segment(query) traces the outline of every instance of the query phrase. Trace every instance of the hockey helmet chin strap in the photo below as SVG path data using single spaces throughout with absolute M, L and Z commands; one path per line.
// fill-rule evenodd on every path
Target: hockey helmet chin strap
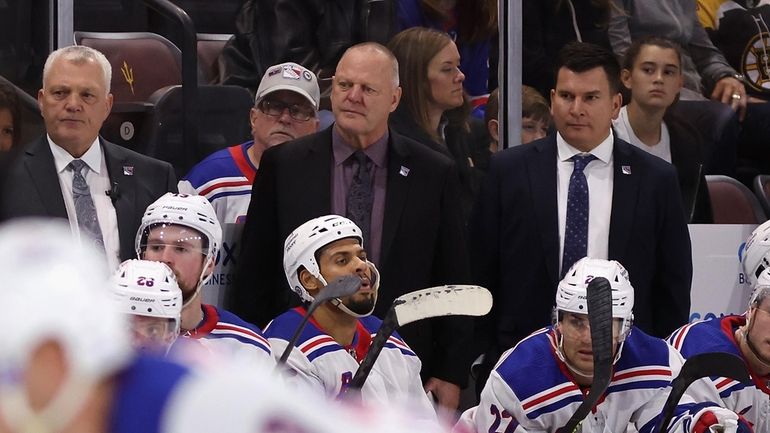
M 770 368 L 770 362 L 767 358 L 760 354 L 756 347 L 749 337 L 749 335 L 754 326 L 753 313 L 752 314 L 751 320 L 747 319 L 746 331 L 741 330 L 740 332 L 743 334 L 743 340 L 745 341 L 746 345 L 755 357 L 761 364 L 767 368 Z
M 559 359 L 567 366 L 569 370 L 582 377 L 591 378 L 593 377 L 593 372 L 588 372 L 582 371 L 569 362 L 563 352 L 563 335 L 560 330 L 554 328 L 557 334 L 557 342 L 556 353 Z M 628 327 L 628 331 L 622 331 L 625 327 L 625 321 L 634 319 L 623 319 L 624 323 L 621 327 L 621 335 L 618 336 L 619 341 L 617 350 L 613 360 L 613 366 L 618 361 L 621 355 L 625 340 L 631 332 L 629 324 Z
M 206 276 L 205 273 L 211 262 L 215 261 L 215 257 L 211 257 L 207 254 L 205 263 L 202 268 L 201 274 L 199 275 L 198 280 L 195 291 L 190 297 L 183 301 L 182 309 L 186 308 L 192 301 L 200 295 L 202 288 L 209 279 L 213 273 L 213 268 L 211 273 Z
M 354 312 L 344 305 L 340 298 L 334 298 L 330 300 L 331 303 L 343 312 L 353 317 L 358 318 L 366 317 L 372 314 L 375 308 L 377 299 L 380 278 L 379 273 L 375 265 L 372 262 L 366 261 L 372 272 L 370 284 L 374 291 L 374 301 L 370 310 L 363 314 Z M 327 283 L 323 277 L 319 274 L 318 278 L 325 286 Z

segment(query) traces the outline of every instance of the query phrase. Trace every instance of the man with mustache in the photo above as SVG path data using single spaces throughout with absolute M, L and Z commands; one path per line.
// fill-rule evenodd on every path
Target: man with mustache
M 222 239 L 222 230 L 213 208 L 205 197 L 167 193 L 149 206 L 142 219 L 135 241 L 136 253 L 139 259 L 163 262 L 174 272 L 183 297 L 181 320 L 181 337 L 195 340 L 215 355 L 259 365 L 269 366 L 273 364 L 270 347 L 258 328 L 234 315 L 213 305 L 203 304 L 200 290 L 211 276 Z
M 367 257 L 360 228 L 349 219 L 336 215 L 327 215 L 310 220 L 297 228 L 286 238 L 283 261 L 286 278 L 292 290 L 306 303 L 311 302 L 329 282 L 346 275 L 356 275 L 361 278 L 361 286 L 355 294 L 330 300 L 320 305 L 313 313 L 308 324 L 290 353 L 288 364 L 299 380 L 332 396 L 340 395 L 346 388 L 369 349 L 372 339 L 382 322 L 371 314 L 375 308 L 380 283 L 377 268 Z M 435 414 L 423 389 L 419 374 L 421 367 L 421 361 L 398 334 L 394 333 L 389 339 L 379 356 L 362 390 L 363 402 L 403 405 L 430 419 L 435 418 Z M 291 309 L 274 319 L 264 331 L 274 349 L 276 357 L 284 351 L 307 311 L 304 304 Z

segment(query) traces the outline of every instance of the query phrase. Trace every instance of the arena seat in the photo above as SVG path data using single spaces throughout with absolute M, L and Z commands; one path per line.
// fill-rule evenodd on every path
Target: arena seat
M 232 36 L 231 34 L 221 34 L 197 33 L 197 51 L 199 68 L 203 75 L 199 81 L 210 84 L 216 84 L 220 83 L 219 55 L 227 42 Z
M 767 220 L 766 215 L 755 195 L 744 185 L 735 179 L 727 176 L 719 175 L 707 175 L 706 178 L 713 211 L 714 223 L 719 224 L 760 224 Z
M 755 194 L 766 214 L 766 215 L 770 215 L 770 175 L 761 174 L 754 177 L 753 188 Z

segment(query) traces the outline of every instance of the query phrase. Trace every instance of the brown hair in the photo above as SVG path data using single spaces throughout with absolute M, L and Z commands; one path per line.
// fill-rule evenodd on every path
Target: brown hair
M 448 34 L 432 29 L 421 27 L 413 27 L 399 33 L 392 38 L 388 46 L 398 60 L 399 72 L 401 81 L 402 93 L 400 104 L 404 106 L 414 118 L 417 124 L 435 140 L 439 142 L 438 133 L 430 125 L 428 113 L 428 105 L 431 94 L 430 84 L 428 80 L 428 66 L 431 60 L 445 47 L 452 42 Z
M 0 80 L 0 110 L 6 109 L 10 112 L 12 120 L 13 132 L 12 138 L 13 142 L 12 146 L 14 147 L 20 144 L 21 134 L 21 117 L 20 102 L 13 86 L 8 85 Z
M 455 8 L 456 16 L 461 18 L 457 20 L 458 36 L 458 41 L 463 42 L 476 42 L 482 40 L 488 39 L 494 35 L 498 29 L 498 5 L 497 0 L 457 0 Z M 453 18 L 450 15 L 452 11 L 448 11 L 441 4 L 441 0 L 420 0 L 421 8 L 428 16 L 443 23 L 449 21 Z
M 495 88 L 490 94 L 487 101 L 485 108 L 485 114 L 484 123 L 487 124 L 492 120 L 498 120 L 499 102 L 499 88 Z
M 651 35 L 647 35 L 635 40 L 631 45 L 625 55 L 622 65 L 623 69 L 632 70 L 635 62 L 641 51 L 644 46 L 655 46 L 666 49 L 671 49 L 675 51 L 679 62 L 680 69 L 681 69 L 682 59 L 682 48 L 675 42 L 667 38 Z
M 542 121 L 547 124 L 551 124 L 551 118 L 550 109 L 547 100 L 536 89 L 526 85 L 522 85 L 522 118 L 526 117 L 530 117 L 538 121 Z

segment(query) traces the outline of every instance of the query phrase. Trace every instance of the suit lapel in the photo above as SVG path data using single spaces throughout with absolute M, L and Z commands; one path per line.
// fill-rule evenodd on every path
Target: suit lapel
M 623 256 L 625 251 L 632 228 L 635 206 L 638 194 L 640 178 L 640 173 L 634 173 L 634 159 L 629 144 L 620 141 L 615 138 L 613 150 L 614 165 L 613 170 L 613 194 L 609 237 L 608 254 L 610 259 Z
M 382 234 L 382 239 L 380 257 L 380 263 L 384 264 L 392 246 L 398 226 L 407 198 L 410 186 L 409 181 L 410 177 L 401 175 L 401 167 L 409 167 L 409 148 L 402 142 L 400 138 L 391 131 L 390 134 L 390 144 L 388 149 L 387 178 L 386 196 Z
M 332 127 L 329 127 L 317 136 L 311 146 L 307 147 L 306 153 L 300 156 L 302 163 L 301 175 L 296 177 L 301 183 L 299 187 L 308 193 L 303 194 L 304 199 L 303 206 L 316 216 L 331 214 L 331 174 L 333 161 L 332 152 Z
M 51 216 L 68 219 L 68 217 L 54 160 L 47 138 L 44 136 L 25 151 L 25 164 L 27 172 L 38 193 L 47 214 Z
M 558 213 L 557 192 L 557 166 L 556 135 L 551 136 L 536 143 L 533 150 L 527 154 L 527 170 L 530 189 L 533 203 L 533 207 L 541 238 L 548 271 L 553 287 L 558 283 L 559 269 Z
M 117 187 L 118 195 L 111 197 L 116 213 L 120 243 L 120 256 L 124 257 L 132 251 L 135 236 L 136 186 L 135 175 L 153 176 L 153 173 L 134 173 L 134 164 L 118 146 L 100 138 L 101 145 L 103 150 L 110 180 L 113 190 Z M 144 214 L 144 209 L 138 209 L 139 215 Z

